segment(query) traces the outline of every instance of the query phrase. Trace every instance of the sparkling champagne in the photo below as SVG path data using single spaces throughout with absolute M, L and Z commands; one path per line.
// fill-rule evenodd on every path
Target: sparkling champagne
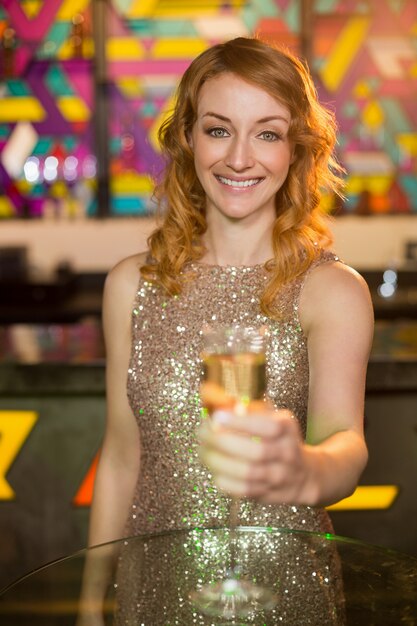
M 203 365 L 203 378 L 205 382 L 208 382 L 219 388 L 219 404 L 221 404 L 221 398 L 225 393 L 228 399 L 233 400 L 235 404 L 246 406 L 253 400 L 260 400 L 264 397 L 266 382 L 265 353 L 239 352 L 235 354 L 228 354 L 222 353 L 218 354 L 208 353 L 202 355 Z

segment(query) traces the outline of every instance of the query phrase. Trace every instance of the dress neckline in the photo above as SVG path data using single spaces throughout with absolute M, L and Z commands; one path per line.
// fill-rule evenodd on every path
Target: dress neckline
M 211 271 L 227 272 L 231 273 L 236 272 L 246 273 L 254 271 L 257 271 L 261 269 L 265 270 L 265 266 L 267 262 L 250 265 L 221 265 L 202 262 L 194 261 L 188 264 L 188 267 L 192 270 L 199 270 L 199 269 Z

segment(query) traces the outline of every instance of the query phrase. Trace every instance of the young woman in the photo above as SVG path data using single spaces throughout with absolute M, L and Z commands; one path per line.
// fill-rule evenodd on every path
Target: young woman
M 363 414 L 365 374 L 372 337 L 373 317 L 369 293 L 362 278 L 327 249 L 332 239 L 319 209 L 322 189 L 338 192 L 340 169 L 331 156 L 336 141 L 333 115 L 319 104 L 312 80 L 303 64 L 288 53 L 254 39 L 240 38 L 209 48 L 192 63 L 180 82 L 174 111 L 161 128 L 160 139 L 167 167 L 155 194 L 164 210 L 162 222 L 150 238 L 148 251 L 120 262 L 109 274 L 105 286 L 103 319 L 107 351 L 107 425 L 95 486 L 90 527 L 90 545 L 125 536 L 179 528 L 223 526 L 228 524 L 229 494 L 243 496 L 239 522 L 244 525 L 278 526 L 313 531 L 331 531 L 330 519 L 322 506 L 352 494 L 368 457 L 363 435 Z M 206 323 L 269 326 L 267 404 L 248 420 L 229 413 L 220 415 L 228 427 L 220 437 L 207 426 L 202 436 L 205 447 L 204 464 L 199 455 L 200 396 L 202 329 Z

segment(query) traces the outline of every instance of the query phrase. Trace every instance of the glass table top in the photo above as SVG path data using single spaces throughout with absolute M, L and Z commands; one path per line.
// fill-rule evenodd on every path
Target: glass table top
M 270 588 L 276 596 L 275 609 L 253 612 L 243 618 L 228 621 L 222 616 L 207 616 L 189 600 L 191 592 L 224 576 L 230 562 L 230 535 L 227 529 L 197 529 L 134 537 L 84 550 L 34 571 L 7 588 L 0 595 L 0 625 L 11 626 L 61 625 L 96 626 L 111 624 L 119 626 L 205 626 L 236 625 L 335 626 L 354 625 L 379 626 L 404 624 L 417 626 L 417 558 L 337 536 L 278 529 L 240 527 L 234 543 L 242 578 Z

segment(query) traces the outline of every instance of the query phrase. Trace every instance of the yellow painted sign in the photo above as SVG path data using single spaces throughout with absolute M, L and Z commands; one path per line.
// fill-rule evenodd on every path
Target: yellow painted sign
M 38 414 L 33 411 L 0 411 L 0 500 L 13 500 L 15 497 L 15 493 L 9 484 L 6 479 L 6 475 L 19 453 L 24 443 L 38 418 Z
M 398 494 L 399 490 L 398 486 L 394 485 L 373 485 L 371 486 L 358 486 L 352 495 L 330 506 L 326 507 L 329 510 L 378 510 L 390 508 L 394 502 Z

